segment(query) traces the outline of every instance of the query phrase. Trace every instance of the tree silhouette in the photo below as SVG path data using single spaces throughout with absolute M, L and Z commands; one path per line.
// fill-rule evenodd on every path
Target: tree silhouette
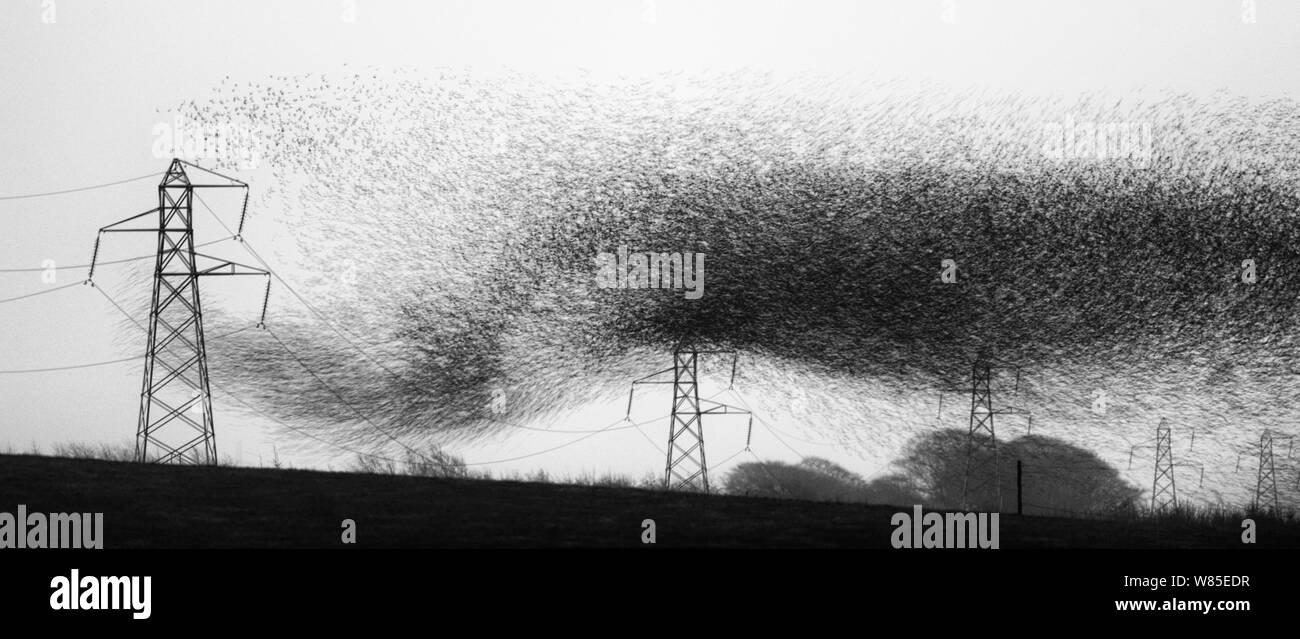
M 1023 501 L 1025 514 L 1074 516 L 1104 516 L 1135 508 L 1141 494 L 1140 489 L 1125 482 L 1116 470 L 1091 452 L 1054 438 L 1034 435 L 998 443 L 1001 460 L 999 478 L 1003 501 L 1001 511 L 1014 511 L 1016 503 L 1016 460 L 1023 463 Z M 905 454 L 896 464 L 903 476 L 912 480 L 927 504 L 937 507 L 958 508 L 963 506 L 963 485 L 966 469 L 966 433 L 960 430 L 944 430 L 922 436 L 913 441 Z M 985 510 L 998 510 L 991 488 L 987 494 L 970 496 L 976 507 Z

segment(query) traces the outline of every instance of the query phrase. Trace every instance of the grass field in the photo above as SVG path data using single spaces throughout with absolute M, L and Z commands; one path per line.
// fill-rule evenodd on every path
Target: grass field
M 528 547 L 641 547 L 642 520 L 655 520 L 658 547 L 790 548 L 890 548 L 891 516 L 911 506 L 865 505 L 674 493 L 634 488 L 254 468 L 142 466 L 130 463 L 24 455 L 0 455 L 0 512 L 13 512 L 20 503 L 30 512 L 104 512 L 104 548 L 341 548 L 341 521 L 356 521 L 357 547 L 415 548 Z M 1300 524 L 1259 519 L 1257 545 L 1242 545 L 1239 519 L 1212 518 L 1089 520 L 1001 515 L 1001 548 L 1300 548 Z

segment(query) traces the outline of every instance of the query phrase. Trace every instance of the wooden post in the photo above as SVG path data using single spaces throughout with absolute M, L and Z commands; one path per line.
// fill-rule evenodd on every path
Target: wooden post
M 1018 458 L 1017 463 L 1017 515 L 1023 515 L 1022 486 L 1022 462 Z

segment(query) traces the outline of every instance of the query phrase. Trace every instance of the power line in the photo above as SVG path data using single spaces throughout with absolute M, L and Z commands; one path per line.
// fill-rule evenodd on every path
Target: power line
M 396 443 L 407 451 L 425 458 L 426 461 L 433 461 L 420 452 L 401 441 L 385 430 L 379 427 L 362 412 L 349 402 L 337 391 L 316 374 L 303 360 L 283 342 L 275 332 L 268 328 L 266 330 L 282 349 L 324 388 L 332 394 L 370 426 Z
M 494 464 L 516 461 L 538 456 L 558 450 L 578 443 L 596 435 L 609 431 L 615 425 L 625 421 L 625 419 L 620 419 L 603 428 L 595 430 L 587 434 L 565 443 L 546 449 L 523 455 L 508 458 L 489 461 L 471 462 L 465 462 L 464 465 L 469 466 L 489 465 Z M 648 421 L 632 424 L 637 427 L 650 424 L 667 418 L 667 416 L 661 416 Z
M 229 181 L 234 183 L 228 186 L 244 188 L 248 189 L 248 184 L 240 180 L 223 174 L 213 170 L 193 163 L 183 159 L 177 159 L 182 164 L 188 166 Z
M 755 419 L 766 428 L 770 431 L 778 432 L 794 440 L 816 446 L 833 447 L 839 445 L 833 442 L 819 442 L 806 439 L 793 434 L 767 423 L 759 416 L 755 413 Z M 752 407 L 747 400 L 740 396 L 739 392 L 733 389 L 726 389 L 731 392 L 742 405 L 742 407 L 752 412 Z M 801 457 L 805 456 L 795 451 Z
M 394 436 L 376 425 L 359 409 L 350 403 L 338 392 L 331 387 L 294 352 L 270 329 L 266 329 L 281 347 L 305 370 L 323 387 L 330 392 L 341 402 L 347 406 L 370 426 L 410 452 L 425 457 L 427 461 L 435 461 L 429 459 L 421 453 L 402 442 Z M 474 462 L 461 462 L 455 465 L 468 466 L 488 465 L 516 461 L 546 454 L 578 443 L 599 434 L 616 430 L 614 426 L 628 420 L 624 419 L 619 419 L 600 429 L 591 430 L 582 436 L 562 444 L 553 447 L 527 454 L 498 460 Z M 649 421 L 637 423 L 631 423 L 630 427 L 638 428 L 643 425 L 649 424 L 665 418 L 661 417 Z
M 39 373 L 83 369 L 139 360 L 143 358 L 143 354 L 119 359 L 82 364 L 71 365 L 55 367 L 22 369 L 0 370 L 0 374 L 16 374 Z
M 770 462 L 765 461 L 750 449 L 746 448 L 744 452 L 749 452 L 752 457 L 758 462 L 758 466 L 764 471 L 773 482 L 774 489 L 782 493 L 786 492 L 781 482 L 771 471 L 769 467 Z
M 149 178 L 157 177 L 161 175 L 157 171 L 149 174 L 107 183 L 69 189 L 39 193 L 4 196 L 0 197 L 0 201 L 16 200 L 43 197 L 74 193 L 119 185 Z
M 75 282 L 44 290 L 4 299 L 0 299 L 0 304 L 26 299 L 55 292 L 61 290 L 82 285 L 84 282 Z
M 196 194 L 195 198 L 199 201 L 217 223 L 233 237 L 239 237 L 237 233 L 228 226 L 203 199 Z
M 801 459 L 808 457 L 794 448 L 778 435 L 776 431 L 763 420 L 756 416 L 756 420 L 776 438 L 779 442 Z M 746 410 L 750 410 L 750 404 L 740 395 L 738 391 L 732 390 L 732 392 L 742 404 Z
M 407 463 L 403 460 L 399 460 L 376 454 L 363 452 L 344 445 L 329 441 L 288 423 L 265 412 L 241 398 L 236 394 L 213 382 L 212 386 L 247 409 L 285 428 L 298 433 L 318 442 L 353 454 L 396 463 Z
M 399 378 L 404 377 L 374 358 L 369 352 L 355 343 L 366 341 L 338 327 L 313 305 L 309 302 L 278 273 L 268 263 L 246 240 L 241 239 L 241 244 L 249 253 L 254 258 L 301 303 L 324 324 L 347 343 L 379 368 Z M 412 381 L 408 378 L 403 378 Z
M 1037 469 L 1068 470 L 1089 470 L 1108 471 L 1118 473 L 1119 469 L 1103 464 L 1040 464 L 1031 462 L 1027 462 L 1023 464 L 1026 470 Z
M 255 413 L 293 431 L 301 434 L 321 443 L 355 454 L 396 463 L 407 463 L 406 461 L 359 451 L 346 446 L 325 440 L 268 414 L 214 383 L 214 387 Z M 558 450 L 575 444 L 599 433 L 621 430 L 607 427 L 590 431 L 587 435 L 554 447 L 539 451 L 509 458 L 486 461 L 452 463 L 447 466 L 477 466 L 498 464 L 530 458 Z M 660 417 L 643 422 L 631 424 L 628 428 L 644 426 L 667 418 Z M 620 423 L 625 420 L 617 420 L 614 424 Z
M 379 368 L 397 377 L 413 381 L 390 369 L 354 342 L 365 342 L 365 340 L 336 326 L 320 311 L 303 296 L 271 266 L 249 242 L 240 235 L 236 235 L 244 249 L 256 260 L 318 319 L 351 346 Z M 195 198 L 218 222 L 226 231 L 230 230 L 198 193 L 195 193 Z
M 401 463 L 401 461 L 386 457 L 362 452 L 351 448 L 322 439 L 306 431 L 295 427 L 256 408 L 235 394 L 212 382 L 211 385 L 254 412 L 276 423 L 317 441 L 354 454 L 363 455 L 392 462 Z M 100 288 L 94 287 L 103 296 L 125 317 L 141 330 L 146 329 L 115 300 Z M 222 336 L 225 337 L 249 328 L 249 327 Z M 145 357 L 141 355 L 133 359 L 139 359 Z
M 638 425 L 634 423 L 632 425 L 641 436 L 658 452 L 662 455 L 666 455 L 667 451 L 656 444 L 653 439 L 648 436 Z
M 563 434 L 585 434 L 595 432 L 612 432 L 630 429 L 639 427 L 636 423 L 629 422 L 627 426 L 620 426 L 616 428 L 598 429 L 550 429 L 533 427 L 520 425 L 494 418 L 488 416 L 487 420 L 505 426 L 522 430 L 537 432 Z M 709 401 L 726 391 L 721 391 L 701 401 Z M 665 453 L 664 449 L 659 449 L 660 453 Z M 652 423 L 652 421 L 642 423 L 644 424 Z
M 151 254 L 109 261 L 99 261 L 97 265 L 106 265 L 119 264 L 148 259 L 156 259 L 156 252 Z M 50 268 L 40 267 L 33 267 L 29 268 L 8 268 L 0 269 L 0 273 L 43 272 L 51 269 Z M 233 239 L 236 236 L 232 235 L 227 237 L 198 244 L 195 245 L 195 249 L 208 246 Z M 58 270 L 87 269 L 92 265 L 88 263 L 74 265 L 50 267 Z
M 327 384 L 286 346 L 275 333 L 267 329 L 274 339 L 310 374 L 324 387 L 368 423 L 404 448 L 418 455 L 423 455 L 375 425 L 356 408 L 350 404 L 336 391 Z M 518 460 L 550 452 L 576 443 L 596 434 L 608 431 L 623 420 L 619 420 L 604 428 L 591 431 L 577 439 L 553 448 L 519 457 L 489 462 L 478 462 L 471 465 L 484 465 Z M 317 315 L 322 322 L 332 327 L 333 326 L 282 279 L 252 248 L 248 247 L 250 253 L 256 259 L 299 300 Z M 344 340 L 373 363 L 390 374 L 400 378 L 403 377 L 372 358 L 368 353 L 339 333 Z M 416 385 L 415 390 L 427 396 L 433 396 Z M 511 425 L 528 430 L 540 430 L 515 425 Z M 499 420 L 493 419 L 492 421 L 503 423 Z
M 213 387 L 251 411 L 283 427 L 298 433 L 318 442 L 334 448 L 358 455 L 395 463 L 407 463 L 404 461 L 370 453 L 366 453 L 341 444 L 331 442 L 300 428 L 296 427 L 257 408 L 240 397 L 214 382 L 210 382 Z
M 609 432 L 625 430 L 634 428 L 636 425 L 629 423 L 628 425 L 615 428 L 603 429 L 550 429 L 526 426 L 503 421 L 498 419 L 489 417 L 487 420 L 500 425 L 527 431 L 560 434 L 587 434 L 595 432 Z
M 136 355 L 131 357 L 80 364 L 41 368 L 18 369 L 0 370 L 0 374 L 19 374 L 40 373 L 61 371 L 83 369 L 141 360 L 144 355 Z M 221 340 L 242 332 L 255 328 L 255 326 L 248 326 L 208 338 L 214 340 Z
M 100 287 L 92 287 L 109 301 L 120 313 L 134 324 L 139 329 L 143 331 L 148 330 L 117 302 Z M 230 331 L 213 337 L 213 339 L 223 339 L 256 327 L 254 326 L 247 326 L 242 328 Z M 144 355 L 137 356 L 137 358 L 145 357 Z
M 730 461 L 746 452 L 747 448 L 738 451 L 727 458 L 725 458 L 722 462 L 714 464 L 710 470 L 716 471 L 730 462 Z

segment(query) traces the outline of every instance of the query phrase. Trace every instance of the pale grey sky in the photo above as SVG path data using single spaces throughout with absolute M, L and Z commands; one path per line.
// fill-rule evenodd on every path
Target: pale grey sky
M 680 69 L 744 67 L 790 73 L 862 74 L 1029 92 L 1123 91 L 1141 86 L 1204 94 L 1221 89 L 1254 96 L 1295 95 L 1300 79 L 1300 4 L 1281 0 L 1053 1 L 782 2 L 506 1 L 135 1 L 14 0 L 0 5 L 0 197 L 109 182 L 166 168 L 152 153 L 152 129 L 181 101 L 202 99 L 228 76 L 234 82 L 360 67 L 501 67 L 548 73 L 587 69 L 603 73 L 638 75 Z M 0 447 L 75 441 L 126 441 L 134 435 L 140 367 L 134 362 L 75 371 L 33 374 L 0 374 Z M 137 354 L 144 340 L 120 333 L 115 312 L 95 293 L 79 287 L 0 305 L 0 370 L 64 366 Z M 47 258 L 62 266 L 87 262 L 97 228 L 152 206 L 155 180 L 63 196 L 0 201 L 0 269 L 40 267 Z M 663 463 L 634 432 L 624 432 L 503 468 L 598 469 L 614 450 L 641 450 L 647 463 L 617 470 L 659 472 Z M 220 450 L 254 464 L 272 456 L 264 428 L 217 399 L 217 425 Z M 508 457 L 561 443 L 549 435 L 515 435 L 466 452 L 471 460 Z M 40 272 L 0 273 L 0 300 L 80 280 L 85 271 L 59 271 L 57 284 L 43 283 Z M 114 237 L 107 259 L 149 252 L 147 244 Z M 604 412 L 583 426 L 605 425 Z M 765 455 L 789 457 L 776 445 Z M 221 253 L 240 258 L 233 246 Z

